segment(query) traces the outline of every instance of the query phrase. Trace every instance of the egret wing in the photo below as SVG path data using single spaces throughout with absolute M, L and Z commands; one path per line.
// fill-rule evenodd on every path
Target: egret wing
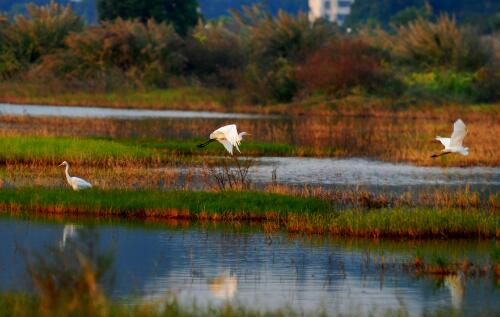
M 462 147 L 463 140 L 467 133 L 466 127 L 464 123 L 461 119 L 458 119 L 454 124 L 454 128 L 451 137 L 450 147 Z
M 238 140 L 239 142 L 237 128 L 235 124 L 231 124 L 220 128 L 219 131 L 223 133 L 225 137 L 225 139 L 231 143 L 234 146 L 238 145 Z
M 80 178 L 76 177 L 72 177 L 72 180 L 74 184 L 76 184 L 79 189 L 87 188 L 91 188 L 93 186 L 90 183 Z
M 437 140 L 441 142 L 445 148 L 449 148 L 450 146 L 451 140 L 450 138 L 446 138 L 438 136 L 438 137 L 434 138 Z
M 218 140 L 225 148 L 232 156 L 233 154 L 233 146 L 229 141 L 225 140 Z

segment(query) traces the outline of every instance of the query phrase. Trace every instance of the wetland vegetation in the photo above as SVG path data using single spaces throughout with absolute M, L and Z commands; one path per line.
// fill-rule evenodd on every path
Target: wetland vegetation
M 201 150 L 196 147 L 217 127 L 228 124 L 228 119 L 200 117 L 141 119 L 40 116 L 0 114 L 0 260 L 0 316 L 228 316 L 381 315 L 385 316 L 477 314 L 484 301 L 494 302 L 483 314 L 498 315 L 498 287 L 500 283 L 500 202 L 499 187 L 500 136 L 498 34 L 474 31 L 461 25 L 453 17 L 420 15 L 390 31 L 358 26 L 351 31 L 322 21 L 310 23 L 305 15 L 266 15 L 257 7 L 246 8 L 225 20 L 206 22 L 182 33 L 162 22 L 118 19 L 88 26 L 68 8 L 54 3 L 47 6 L 30 6 L 27 15 L 14 18 L 0 17 L 0 101 L 10 103 L 145 109 L 175 109 L 270 114 L 274 116 L 234 118 L 239 130 L 253 134 L 241 146 L 242 154 L 232 159 L 218 143 Z M 152 269 L 140 276 L 139 292 L 149 288 L 158 294 L 118 298 L 104 287 L 104 271 L 112 262 L 87 246 L 71 249 L 94 234 L 93 247 L 100 242 L 97 231 L 132 258 L 118 259 L 118 265 Z M 343 158 L 360 158 L 346 186 L 293 174 L 281 182 L 279 167 L 270 158 L 290 159 L 294 169 L 316 167 L 311 177 L 341 178 L 340 166 L 305 164 L 306 158 L 324 158 L 330 162 Z M 461 117 L 469 129 L 465 143 L 471 155 L 429 158 L 442 147 L 433 137 L 451 134 L 451 123 Z M 40 250 L 43 238 L 52 248 L 27 253 L 28 291 L 4 285 L 22 285 L 9 277 L 19 264 L 18 240 Z M 59 162 L 67 160 L 74 173 L 91 181 L 95 188 L 74 193 L 67 186 Z M 260 293 L 259 286 L 266 290 L 261 294 L 283 306 L 258 309 L 244 300 Z M 118 288 L 133 284 L 131 271 L 120 271 Z M 374 166 L 380 163 L 367 186 L 359 185 L 362 175 Z M 273 293 L 299 304 L 287 310 Z M 363 308 L 353 313 L 341 305 L 342 300 Z M 219 301 L 213 306 L 189 302 L 208 298 Z M 339 310 L 330 308 L 332 295 L 339 295 Z M 265 168 L 266 178 L 256 179 L 254 171 Z M 402 176 L 392 171 L 403 165 L 407 164 Z M 230 300 L 236 291 L 241 292 L 240 302 Z M 367 302 L 350 302 L 351 297 L 363 297 Z M 384 310 L 386 299 L 397 309 Z M 370 303 L 383 304 L 382 310 L 373 309 Z M 430 311 L 414 303 L 430 303 Z M 238 277 L 244 287 L 234 287 Z M 321 299 L 329 309 L 321 311 Z M 228 285 L 216 284 L 227 277 Z
M 337 201 L 318 197 L 305 197 L 249 191 L 236 192 L 232 191 L 213 192 L 172 191 L 164 192 L 152 191 L 96 190 L 74 193 L 61 189 L 31 188 L 5 189 L 0 192 L 1 210 L 13 214 L 35 213 L 89 215 L 97 217 L 120 217 L 128 219 L 165 220 L 171 219 L 217 221 L 253 221 L 262 222 L 265 230 L 284 230 L 294 232 L 348 236 L 424 238 L 433 237 L 500 237 L 500 219 L 497 208 L 500 204 L 498 195 L 490 196 L 482 205 L 477 195 L 465 193 L 460 196 L 453 197 L 454 203 L 437 203 L 433 206 L 414 206 L 415 202 L 395 199 L 391 203 L 386 197 L 367 194 L 356 196 L 337 198 Z M 441 198 L 447 200 L 446 195 Z

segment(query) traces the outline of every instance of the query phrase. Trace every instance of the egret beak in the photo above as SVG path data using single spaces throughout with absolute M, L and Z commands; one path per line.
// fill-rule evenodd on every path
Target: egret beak
M 64 163 L 62 163 L 57 166 L 64 166 Z

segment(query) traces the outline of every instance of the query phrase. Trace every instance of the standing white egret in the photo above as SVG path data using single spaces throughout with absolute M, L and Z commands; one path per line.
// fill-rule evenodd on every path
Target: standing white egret
M 469 155 L 468 148 L 463 147 L 463 140 L 467 133 L 466 127 L 464 123 L 461 119 L 455 120 L 453 132 L 450 138 L 446 138 L 438 136 L 435 139 L 441 142 L 445 148 L 444 148 L 440 154 L 435 154 L 431 156 L 432 158 L 452 153 L 459 153 L 465 156 Z
M 246 132 L 242 132 L 238 134 L 236 124 L 230 124 L 232 125 L 227 125 L 220 128 L 216 130 L 210 134 L 210 139 L 204 143 L 197 145 L 201 148 L 206 146 L 212 142 L 217 141 L 221 143 L 232 156 L 233 154 L 233 147 L 235 147 L 240 153 L 239 146 L 242 140 L 244 135 L 250 135 Z
M 83 179 L 77 177 L 73 177 L 69 175 L 69 165 L 67 161 L 63 161 L 59 166 L 64 166 L 66 167 L 65 172 L 67 181 L 70 186 L 76 191 L 83 189 L 91 188 L 92 186 L 90 183 Z

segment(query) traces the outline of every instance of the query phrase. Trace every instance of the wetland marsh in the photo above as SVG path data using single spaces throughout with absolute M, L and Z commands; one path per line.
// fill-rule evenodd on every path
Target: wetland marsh
M 498 140 L 473 142 L 498 129 L 498 115 L 472 113 L 464 117 L 471 131 L 466 140 L 472 149 L 469 157 L 453 156 L 432 160 L 429 156 L 441 146 L 431 141 L 435 135 L 449 133 L 450 123 L 433 116 L 423 118 L 413 117 L 261 116 L 223 116 L 192 113 L 167 113 L 161 118 L 38 116 L 25 112 L 0 115 L 0 223 L 2 239 L 0 271 L 1 291 L 6 294 L 30 293 L 38 273 L 25 274 L 28 264 L 21 254 L 38 254 L 51 262 L 49 249 L 75 254 L 71 247 L 83 242 L 91 233 L 95 244 L 113 256 L 113 283 L 101 282 L 103 298 L 117 311 L 147 310 L 151 316 L 158 310 L 142 307 L 164 303 L 157 309 L 177 307 L 187 315 L 214 309 L 217 315 L 272 315 L 316 314 L 339 315 L 437 315 L 444 311 L 473 316 L 480 302 L 483 314 L 498 315 L 498 239 L 500 235 L 500 177 Z M 227 157 L 219 143 L 202 150 L 195 147 L 215 128 L 229 121 L 253 135 L 241 145 L 242 154 L 237 160 Z M 57 166 L 63 159 L 71 162 L 71 174 L 90 180 L 95 188 L 89 191 L 73 192 L 66 185 L 62 168 Z M 14 297 L 0 297 L 0 304 L 10 309 L 20 301 L 38 300 Z

